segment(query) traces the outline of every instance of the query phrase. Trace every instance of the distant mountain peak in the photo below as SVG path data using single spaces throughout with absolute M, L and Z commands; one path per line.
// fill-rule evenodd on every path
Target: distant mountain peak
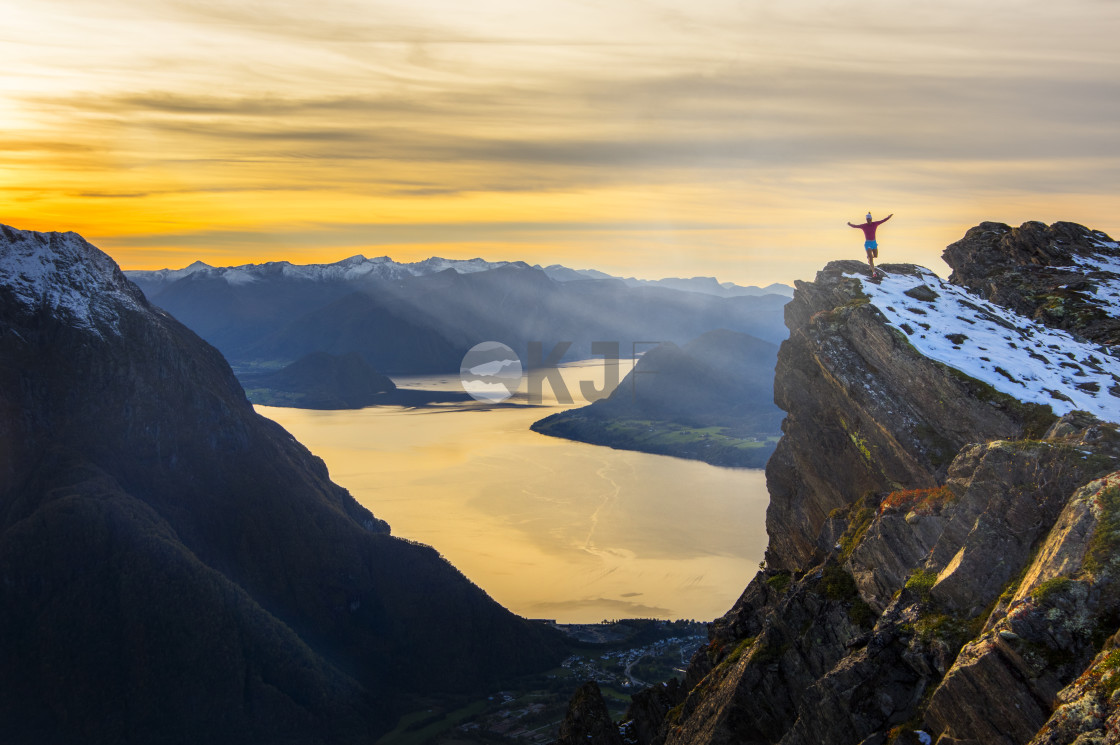
M 431 257 L 425 260 L 400 265 L 413 269 L 416 274 L 427 274 L 451 269 L 460 274 L 480 272 L 503 267 L 513 263 L 504 261 L 490 262 L 478 257 L 464 260 L 452 259 L 447 259 L 440 257 Z
M 7 290 L 28 313 L 48 312 L 75 326 L 100 334 L 105 331 L 119 334 L 119 309 L 143 310 L 148 305 L 140 291 L 128 281 L 111 258 L 75 233 L 45 233 L 21 230 L 0 224 L 0 290 Z

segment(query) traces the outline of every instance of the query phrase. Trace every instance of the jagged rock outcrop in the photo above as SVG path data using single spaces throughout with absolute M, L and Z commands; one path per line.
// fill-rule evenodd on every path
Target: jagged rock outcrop
M 558 739 L 554 745 L 585 745 L 590 742 L 602 745 L 623 745 L 623 741 L 618 729 L 613 722 L 598 685 L 595 681 L 588 681 L 577 690 L 570 701 L 568 711 L 560 726 Z
M 1058 695 L 1059 707 L 1031 741 L 1029 745 L 1114 745 L 1120 741 L 1120 653 L 1120 633 L 1110 639 L 1081 676 Z
M 811 283 L 800 283 L 786 314 L 791 333 L 780 354 L 774 395 L 787 414 L 783 439 L 767 470 L 771 499 L 767 563 L 728 614 L 711 625 L 709 642 L 690 667 L 684 700 L 670 711 L 653 741 L 676 744 L 744 743 L 885 745 L 889 743 L 990 744 L 1120 743 L 1120 653 L 1104 643 L 1120 629 L 1120 470 L 1120 362 L 1109 350 L 1113 265 L 1120 265 L 1120 247 L 1103 234 L 1065 223 L 1049 227 L 1031 223 L 1016 230 L 984 223 L 947 251 L 957 285 L 974 286 L 986 297 L 968 295 L 917 267 L 889 265 L 882 285 L 868 283 L 866 270 L 857 262 L 833 262 Z M 1019 274 L 1085 282 L 1080 317 L 1049 313 Z
M 1086 338 L 1111 345 L 1120 344 L 1120 262 L 1116 258 L 1117 244 L 1105 234 L 1074 223 L 1058 222 L 1048 226 L 1040 222 L 1028 222 L 1015 229 L 1002 223 L 986 222 L 969 230 L 963 239 L 945 248 L 943 258 L 953 271 L 948 281 L 966 287 L 980 295 L 1023 316 L 1036 319 L 1050 326 L 1073 331 Z
M 899 511 L 922 511 L 926 520 L 943 526 L 925 561 L 912 566 L 910 577 L 886 600 L 886 607 L 862 648 L 850 654 L 809 688 L 794 724 L 780 740 L 785 743 L 815 743 L 815 734 L 825 729 L 833 733 L 833 742 L 857 742 L 915 719 L 928 695 L 941 696 L 940 679 L 958 669 L 953 660 L 964 641 L 974 634 L 1008 582 L 1005 572 L 1016 565 L 1017 539 L 1029 546 L 1032 527 L 1036 538 L 1054 518 L 1043 513 L 1055 500 L 1023 498 L 1024 489 L 1038 485 L 1038 474 L 1045 471 L 1064 474 L 1064 484 L 1076 484 L 1119 461 L 1105 454 L 1096 460 L 1086 459 L 1082 450 L 1044 441 L 1025 447 L 1000 441 L 981 451 L 966 447 L 950 468 L 948 486 L 942 490 L 892 493 L 884 500 L 847 565 L 848 570 L 861 550 L 873 546 L 875 555 L 890 556 L 894 541 L 877 528 Z M 956 712 L 965 704 L 982 719 L 995 720 L 973 691 L 948 709 Z M 1051 494 L 1062 494 L 1062 484 L 1049 484 Z M 927 718 L 930 732 L 944 729 Z M 992 691 L 997 698 L 1007 689 L 1004 685 Z M 972 582 L 960 582 L 961 573 L 969 574 Z M 1105 449 L 1115 454 L 1115 443 Z M 971 530 L 959 529 L 971 522 Z M 863 596 L 876 601 L 872 593 Z
M 170 316 L 150 305 L 107 256 L 75 234 L 37 233 L 0 226 L 0 679 L 0 730 L 5 741 L 46 743 L 253 742 L 346 743 L 375 741 L 419 692 L 479 690 L 521 673 L 546 669 L 563 657 L 564 645 L 552 629 L 520 619 L 496 604 L 429 547 L 394 538 L 386 525 L 330 480 L 325 466 L 278 425 L 256 414 L 222 356 Z
M 662 723 L 674 708 L 683 702 L 686 692 L 680 681 L 672 677 L 669 681 L 647 688 L 632 695 L 632 701 L 626 712 L 621 730 L 624 741 L 631 745 L 650 745 L 655 742 L 664 742 L 660 732 Z
M 935 730 L 965 741 L 1020 743 L 1030 740 L 1053 713 L 1060 689 L 1079 675 L 1098 650 L 1103 639 L 1120 625 L 1120 589 L 1117 585 L 1120 514 L 1120 471 L 1080 487 L 1065 505 L 1009 602 L 998 605 L 990 616 L 984 634 L 964 647 L 955 665 L 932 696 L 925 718 Z
M 817 680 L 829 672 L 850 650 L 864 644 L 876 618 L 858 596 L 852 577 L 831 562 L 788 587 L 763 619 L 759 635 L 712 646 L 714 667 L 685 701 L 676 720 L 669 718 L 667 743 L 711 742 L 716 743 L 776 743 L 797 720 L 803 694 Z

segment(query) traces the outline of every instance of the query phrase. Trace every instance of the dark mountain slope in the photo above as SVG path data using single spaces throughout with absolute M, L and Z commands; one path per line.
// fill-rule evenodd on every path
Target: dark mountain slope
M 30 514 L 5 528 L 0 544 L 0 570 L 8 581 L 3 591 L 3 666 L 6 684 L 0 698 L 0 721 L 11 742 L 362 742 L 375 735 L 389 714 L 369 690 L 312 651 L 295 632 L 261 607 L 244 590 L 200 561 L 151 507 L 124 492 L 113 478 L 84 461 L 43 462 L 39 475 L 24 488 L 51 495 Z
M 0 634 L 0 675 L 9 682 L 0 694 L 0 731 L 20 742 L 364 742 L 387 726 L 412 696 L 435 691 L 479 691 L 513 674 L 549 667 L 561 652 L 555 635 L 500 608 L 430 548 L 393 538 L 385 525 L 329 480 L 325 466 L 276 424 L 255 414 L 221 355 L 164 312 L 154 309 L 106 256 L 74 234 L 40 234 L 4 228 L 0 241 Z
M 268 329 L 264 336 L 234 347 L 242 360 L 273 362 L 295 360 L 314 352 L 325 352 L 338 356 L 357 353 L 376 369 L 389 373 L 422 373 L 457 369 L 462 356 L 471 346 L 462 339 L 451 341 L 455 337 L 435 327 L 423 316 L 398 307 L 389 307 L 383 299 L 361 292 L 350 292 L 324 306 L 301 315 L 287 324 Z
M 248 396 L 254 403 L 315 409 L 336 409 L 359 408 L 376 404 L 387 392 L 394 391 L 396 387 L 392 380 L 378 372 L 356 353 L 338 356 L 316 351 L 277 371 L 257 376 L 242 376 Z
M 762 467 L 775 446 L 783 414 L 773 403 L 773 378 L 778 346 L 747 335 L 721 329 L 704 334 L 681 348 L 669 342 L 647 352 L 611 395 L 588 406 L 557 413 L 536 422 L 532 427 L 537 432 L 600 445 L 689 458 L 726 466 Z
M 209 271 L 192 274 L 170 283 L 146 283 L 142 288 L 154 304 L 169 311 L 179 320 L 229 357 L 230 352 L 255 343 L 274 330 L 328 305 L 354 290 L 340 282 L 311 280 L 285 277 L 280 271 L 263 272 L 257 281 L 233 284 Z

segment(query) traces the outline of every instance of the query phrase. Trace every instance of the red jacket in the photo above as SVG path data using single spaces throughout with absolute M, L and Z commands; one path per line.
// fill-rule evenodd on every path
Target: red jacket
M 877 227 L 891 218 L 893 214 L 881 220 L 870 222 L 866 222 L 862 224 L 856 225 L 849 222 L 848 225 L 851 227 L 863 230 L 866 240 L 875 240 Z

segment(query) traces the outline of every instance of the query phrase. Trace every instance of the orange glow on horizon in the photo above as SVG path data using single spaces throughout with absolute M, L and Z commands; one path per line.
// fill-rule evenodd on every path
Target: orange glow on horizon
M 0 222 L 31 230 L 75 230 L 109 252 L 125 269 L 179 267 L 199 259 L 218 266 L 261 262 L 326 263 L 359 253 L 410 262 L 433 255 L 556 264 L 649 278 L 699 275 L 758 285 L 810 277 L 830 258 L 860 257 L 859 243 L 843 224 L 868 212 L 897 214 L 882 236 L 883 259 L 922 263 L 940 272 L 940 251 L 979 221 L 1072 220 L 1115 235 L 1120 166 L 1111 71 L 1120 60 L 1109 30 L 1120 22 L 1120 9 L 1083 0 L 1070 7 L 991 8 L 952 2 L 935 9 L 881 4 L 855 11 L 818 0 L 795 0 L 780 7 L 718 0 L 661 8 L 627 0 L 593 12 L 564 0 L 543 0 L 532 12 L 507 0 L 485 0 L 467 12 L 426 3 L 359 5 L 328 0 L 314 8 L 280 0 L 266 19 L 233 3 L 196 7 L 122 0 L 108 8 L 62 0 L 48 8 L 26 4 L 8 14 L 0 97 Z M 1018 22 L 1013 33 L 1004 20 L 1012 11 Z

